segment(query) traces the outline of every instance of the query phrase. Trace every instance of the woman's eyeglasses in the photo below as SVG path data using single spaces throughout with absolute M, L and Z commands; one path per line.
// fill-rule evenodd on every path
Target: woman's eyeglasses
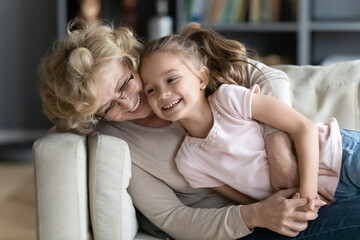
M 109 107 L 107 108 L 106 109 L 102 115 L 102 116 L 98 114 L 95 114 L 95 118 L 100 121 L 103 121 L 108 114 L 113 110 L 116 105 L 120 105 L 120 100 L 124 100 L 128 98 L 131 95 L 132 91 L 131 92 L 130 94 L 129 89 L 129 84 L 132 79 L 134 79 L 134 77 L 132 73 L 130 76 L 123 84 L 119 89 L 120 95 L 117 99 L 113 99 L 111 102 Z M 127 96 L 123 95 L 125 94 L 126 90 L 129 95 Z M 131 89 L 133 90 L 135 89 Z

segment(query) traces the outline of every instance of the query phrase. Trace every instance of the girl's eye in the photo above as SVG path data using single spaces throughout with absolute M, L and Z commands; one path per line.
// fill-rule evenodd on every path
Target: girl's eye
M 167 81 L 169 83 L 170 83 L 176 80 L 176 78 L 174 77 L 170 77 L 172 78 L 168 78 Z
M 146 90 L 146 95 L 148 95 L 154 92 L 154 88 L 150 88 Z

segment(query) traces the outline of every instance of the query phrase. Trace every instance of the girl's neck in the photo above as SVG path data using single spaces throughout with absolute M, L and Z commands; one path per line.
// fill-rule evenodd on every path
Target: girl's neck
M 185 118 L 179 121 L 188 132 L 190 136 L 200 138 L 204 138 L 207 136 L 213 125 L 213 115 L 209 104 L 207 100 L 205 98 L 205 102 L 199 105 L 197 109 L 194 109 L 194 110 L 189 118 Z
M 164 120 L 160 118 L 154 113 L 153 112 L 147 117 L 142 119 L 138 119 L 132 120 L 130 121 L 136 124 L 148 127 L 157 128 L 167 127 L 167 126 L 171 125 L 172 122 L 170 121 Z

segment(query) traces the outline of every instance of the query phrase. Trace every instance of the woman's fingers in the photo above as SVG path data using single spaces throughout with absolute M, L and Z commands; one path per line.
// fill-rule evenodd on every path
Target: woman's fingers
M 305 221 L 306 222 L 296 222 L 296 221 L 292 223 L 287 227 L 283 229 L 289 234 L 287 236 L 295 237 L 297 235 L 302 231 L 306 229 L 308 225 L 309 224 Z
M 316 212 L 310 211 L 305 211 L 302 209 L 308 205 L 309 201 L 305 198 L 299 198 L 295 194 L 298 190 L 298 188 L 281 190 L 268 198 L 262 201 L 252 205 L 245 205 L 241 207 L 242 217 L 249 213 L 249 218 L 252 223 L 251 227 L 264 227 L 284 235 L 291 237 L 293 237 L 297 235 L 307 227 L 307 221 L 316 219 L 318 215 Z M 290 198 L 294 196 L 296 198 Z M 250 209 L 255 207 L 255 209 Z
M 333 203 L 335 199 L 334 198 L 332 194 L 330 192 L 320 185 L 318 185 L 318 192 L 326 203 L 329 204 Z
M 319 168 L 318 175 L 321 176 L 327 176 L 334 177 L 338 177 L 338 174 L 335 172 L 329 169 Z
M 318 216 L 319 215 L 315 212 L 311 211 L 302 212 L 304 211 L 297 211 L 292 215 L 294 216 L 294 220 L 298 222 L 302 222 L 302 223 L 306 221 L 306 222 L 312 220 L 316 219 Z
M 318 215 L 314 212 L 310 211 L 305 212 L 293 209 L 293 211 L 286 218 L 282 219 L 281 223 L 281 227 L 280 225 L 278 233 L 291 237 L 295 237 L 296 236 L 302 231 L 306 229 L 308 225 L 307 221 L 316 219 Z M 298 209 L 302 207 L 304 207 L 303 203 L 307 201 L 306 199 L 296 199 L 300 201 L 293 201 L 294 199 L 291 199 L 294 204 L 299 207 L 295 208 Z
M 293 230 L 289 228 L 283 228 L 282 230 L 277 233 L 290 237 L 295 237 L 303 230 L 295 231 L 297 230 Z

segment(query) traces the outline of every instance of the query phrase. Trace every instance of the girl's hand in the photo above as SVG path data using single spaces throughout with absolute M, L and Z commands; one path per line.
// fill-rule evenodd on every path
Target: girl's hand
M 312 211 L 316 213 L 317 213 L 319 209 L 323 206 L 327 204 L 327 202 L 323 201 L 318 194 L 315 199 L 307 198 L 308 203 L 306 205 L 299 208 L 298 209 L 298 210 L 305 211 Z M 297 191 L 292 198 L 293 199 L 299 199 L 300 197 L 300 195 Z
M 293 189 L 281 190 L 263 201 L 253 204 L 241 206 L 240 210 L 242 218 L 250 230 L 256 227 L 262 227 L 267 228 L 277 233 L 291 237 L 295 237 L 297 235 L 307 227 L 307 221 L 316 219 L 318 215 L 313 211 L 304 211 L 300 209 L 308 204 L 308 200 L 304 198 L 288 199 L 289 197 L 293 196 L 298 189 Z M 314 200 L 316 205 L 322 205 L 318 200 Z
M 286 189 L 299 186 L 299 180 L 297 168 L 297 161 L 295 155 L 293 154 L 291 140 L 289 136 L 284 132 L 280 131 L 276 131 L 271 133 L 265 138 L 266 144 L 266 148 L 269 160 L 270 166 L 270 170 L 271 184 L 274 190 Z M 318 185 L 318 192 L 320 195 L 321 199 L 325 201 L 330 205 L 334 200 L 333 196 L 322 186 Z M 338 177 L 338 174 L 332 170 L 319 168 L 318 175 L 323 176 Z

